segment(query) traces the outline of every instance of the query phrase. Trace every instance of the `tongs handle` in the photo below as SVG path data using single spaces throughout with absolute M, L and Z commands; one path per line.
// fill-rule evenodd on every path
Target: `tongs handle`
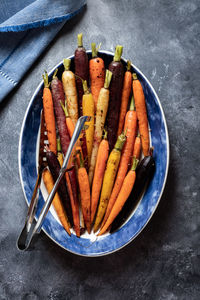
M 30 204 L 25 222 L 25 224 L 21 232 L 17 241 L 17 245 L 19 249 L 23 250 L 27 237 L 28 233 L 31 229 L 32 225 L 34 221 L 34 218 L 37 205 L 39 196 L 39 191 L 41 180 L 43 168 L 40 168 L 38 172 L 38 174 L 32 197 L 30 203 Z
M 38 218 L 37 222 L 32 222 L 33 228 L 28 229 L 27 231 L 27 226 L 23 228 L 18 240 L 17 243 L 19 250 L 26 250 L 29 246 L 32 239 L 35 234 L 40 232 L 43 221 L 47 213 L 52 202 L 56 192 L 59 184 L 67 169 L 68 162 L 72 151 L 75 144 L 80 134 L 85 122 L 89 120 L 91 118 L 86 116 L 83 116 L 79 118 L 75 127 L 74 132 L 67 151 L 63 164 L 58 177 L 53 188 L 46 201 L 44 205 Z

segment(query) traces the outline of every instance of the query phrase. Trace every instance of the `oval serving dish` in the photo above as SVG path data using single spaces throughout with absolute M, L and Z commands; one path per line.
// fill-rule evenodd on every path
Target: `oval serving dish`
M 154 148 L 154 155 L 156 166 L 156 171 L 148 187 L 128 221 L 117 231 L 112 234 L 108 234 L 98 237 L 92 234 L 85 233 L 78 239 L 74 233 L 69 237 L 59 221 L 53 208 L 50 209 L 44 221 L 42 228 L 45 233 L 56 243 L 63 248 L 75 254 L 85 256 L 92 257 L 110 254 L 122 248 L 134 239 L 145 227 L 155 211 L 162 195 L 166 181 L 169 163 L 169 141 L 167 127 L 165 118 L 161 104 L 153 88 L 147 79 L 139 69 L 132 65 L 131 71 L 137 73 L 139 79 L 143 87 L 145 95 L 150 130 L 151 144 Z M 21 130 L 19 145 L 19 171 L 22 187 L 27 204 L 29 205 L 33 191 L 37 176 L 38 138 L 40 123 L 40 114 L 42 107 L 43 82 L 42 80 L 31 99 L 25 114 Z M 42 184 L 36 215 L 37 219 L 44 203 L 44 199 L 47 195 L 44 186 Z M 113 53 L 106 51 L 99 51 L 99 56 L 104 58 L 106 68 L 113 59 Z M 49 74 L 49 81 L 57 67 L 59 79 L 64 69 L 61 61 Z M 74 56 L 71 56 L 71 69 L 74 70 Z M 89 60 L 91 57 L 91 51 L 87 51 Z M 122 62 L 126 67 L 126 60 L 122 58 Z

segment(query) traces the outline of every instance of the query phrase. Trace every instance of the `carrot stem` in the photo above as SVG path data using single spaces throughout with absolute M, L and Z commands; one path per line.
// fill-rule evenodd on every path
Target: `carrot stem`
M 104 134 L 103 139 L 106 140 L 107 140 L 107 136 L 108 132 L 105 128 L 104 130 Z
M 70 70 L 71 60 L 72 59 L 64 59 L 63 62 L 63 66 L 64 64 L 65 71 L 69 71 Z
M 98 51 L 96 47 L 96 43 L 91 43 L 92 53 L 92 58 L 96 58 L 97 57 L 97 53 Z
M 128 72 L 129 71 L 131 70 L 131 61 L 129 59 L 127 62 L 127 68 L 126 66 Z
M 79 150 L 78 152 L 80 160 L 80 168 L 84 168 L 84 160 L 82 158 L 81 152 Z
M 131 98 L 130 109 L 128 110 L 133 111 L 135 110 L 135 104 L 134 97 L 133 94 Z
M 138 78 L 137 79 L 137 75 L 138 74 L 134 73 L 133 73 L 132 77 L 133 75 L 133 80 L 137 80 Z
M 133 171 L 135 171 L 137 167 L 137 165 L 139 161 L 139 160 L 134 157 L 133 159 L 133 163 L 131 169 Z
M 56 69 L 53 75 L 53 79 L 56 79 L 57 77 L 57 75 L 58 69 Z
M 116 48 L 114 58 L 113 60 L 116 62 L 120 62 L 123 50 L 123 46 L 119 45 L 117 45 Z
M 47 71 L 44 72 L 46 73 L 42 75 L 44 82 L 44 86 L 45 88 L 49 88 L 50 84 L 48 81 L 48 75 Z
M 107 89 L 109 89 L 110 84 L 112 76 L 112 72 L 107 69 L 106 72 L 105 80 L 104 84 L 104 88 Z
M 116 143 L 114 148 L 117 150 L 121 151 L 126 140 L 126 133 L 121 133 L 121 135 L 119 135 Z
M 85 94 L 89 94 L 90 93 L 87 85 L 87 81 L 86 80 L 82 80 L 83 87 L 84 93 Z
M 60 103 L 65 114 L 65 117 L 68 118 L 69 116 L 69 112 L 68 114 L 66 99 L 65 102 L 65 107 L 64 105 L 61 100 Z
M 81 32 L 80 35 L 79 33 L 77 37 L 78 43 L 78 47 L 83 47 L 83 44 L 82 39 L 83 35 Z
M 61 143 L 59 137 L 57 140 L 57 152 L 61 152 Z

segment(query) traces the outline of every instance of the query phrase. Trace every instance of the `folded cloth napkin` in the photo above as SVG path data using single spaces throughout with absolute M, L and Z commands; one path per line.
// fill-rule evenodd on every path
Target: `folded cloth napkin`
M 0 2 L 0 81 L 0 101 L 16 86 L 33 63 L 51 41 L 64 24 L 68 20 L 80 12 L 86 3 L 86 0 L 25 0 L 27 1 L 21 0 L 4 0 Z

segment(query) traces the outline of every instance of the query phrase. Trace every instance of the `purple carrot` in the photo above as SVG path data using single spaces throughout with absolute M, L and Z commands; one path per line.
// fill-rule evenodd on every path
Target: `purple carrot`
M 67 214 L 67 216 L 71 225 L 73 226 L 72 208 L 71 207 L 69 195 L 67 190 L 65 178 L 62 178 L 58 188 L 58 193 L 61 199 Z M 50 152 L 49 148 L 46 148 L 47 152 L 46 153 L 47 162 L 51 173 L 54 181 L 55 183 L 57 179 L 61 168 L 58 160 L 56 155 L 51 151 Z
M 109 147 L 110 151 L 113 149 L 117 139 L 117 132 L 118 128 L 119 116 L 121 104 L 121 97 L 123 85 L 124 72 L 124 68 L 122 63 L 121 62 L 121 57 L 123 49 L 123 47 L 119 45 L 116 48 L 116 49 L 113 61 L 109 64 L 109 69 L 112 73 L 112 79 L 110 85 L 110 95 L 109 104 L 106 122 L 107 126 Z
M 83 91 L 82 80 L 87 80 L 88 83 L 89 79 L 89 70 L 88 57 L 85 49 L 83 46 L 82 37 L 82 33 L 80 34 L 78 34 L 78 47 L 75 51 L 74 59 L 75 65 L 75 75 L 77 76 L 76 79 L 76 83 L 78 95 L 78 100 L 79 116 L 82 116 L 82 97 L 84 93 Z

